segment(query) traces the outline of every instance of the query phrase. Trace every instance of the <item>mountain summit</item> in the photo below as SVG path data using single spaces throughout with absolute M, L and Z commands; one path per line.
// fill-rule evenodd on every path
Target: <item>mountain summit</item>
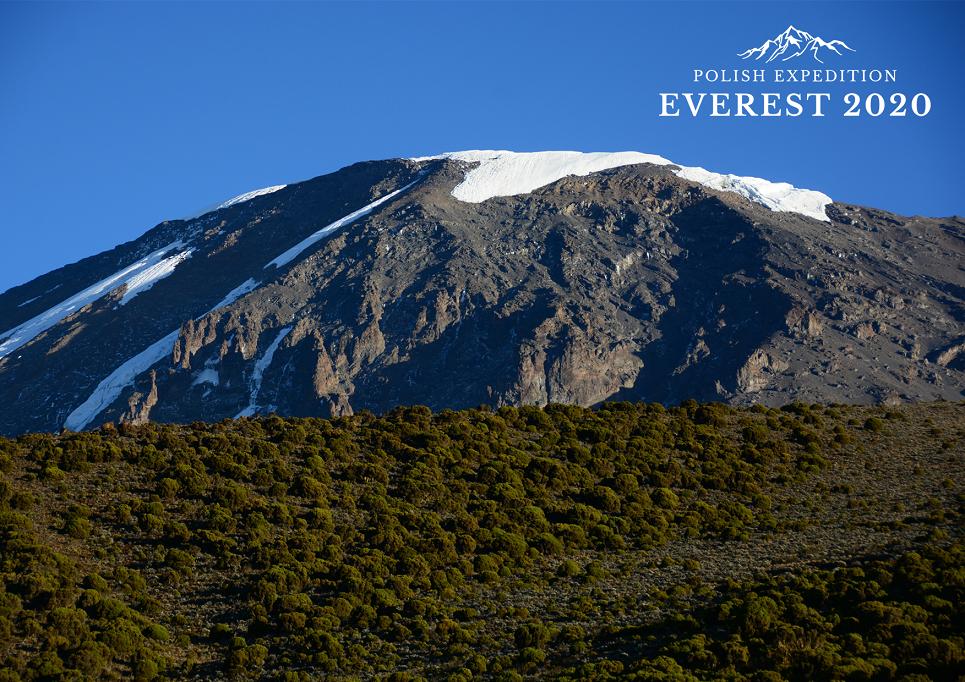
M 963 220 L 912 218 L 836 202 L 822 193 L 758 178 L 724 175 L 636 152 L 615 153 L 471 151 L 360 163 L 308 181 L 246 193 L 194 218 L 163 222 L 136 239 L 0 294 L 0 393 L 0 432 L 90 428 L 105 422 L 216 420 L 267 413 L 328 416 L 419 403 L 436 408 L 562 402 L 590 405 L 616 399 L 676 402 L 689 398 L 779 404 L 794 400 L 868 403 L 961 398 L 965 384 L 963 320 Z
M 764 60 L 766 64 L 779 58 L 783 61 L 788 61 L 809 54 L 818 62 L 825 63 L 821 56 L 830 53 L 840 56 L 846 51 L 856 52 L 841 40 L 826 41 L 805 31 L 797 29 L 792 25 L 773 38 L 767 40 L 758 47 L 749 49 L 736 55 L 744 59 Z

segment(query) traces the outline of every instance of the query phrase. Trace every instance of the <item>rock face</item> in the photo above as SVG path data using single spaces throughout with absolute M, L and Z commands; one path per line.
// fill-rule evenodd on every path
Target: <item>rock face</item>
M 191 219 L 162 223 L 134 242 L 60 269 L 0 295 L 0 329 L 20 329 L 68 298 L 171 243 L 177 244 L 176 268 L 124 300 L 127 284 L 89 301 L 0 358 L 0 433 L 94 427 L 106 421 L 207 421 L 266 412 L 327 416 L 420 403 L 436 408 L 557 402 L 591 405 L 607 400 L 680 401 L 687 398 L 780 404 L 794 400 L 868 403 L 961 398 L 965 387 L 965 275 L 965 223 L 960 219 L 909 218 L 836 202 L 825 209 L 830 222 L 768 209 L 735 193 L 716 191 L 677 176 L 672 166 L 637 164 L 558 180 L 528 193 L 467 204 L 451 195 L 472 165 L 452 158 L 366 162 Z M 397 190 L 402 190 L 355 219 L 312 238 L 318 231 Z M 282 253 L 296 254 L 276 266 Z

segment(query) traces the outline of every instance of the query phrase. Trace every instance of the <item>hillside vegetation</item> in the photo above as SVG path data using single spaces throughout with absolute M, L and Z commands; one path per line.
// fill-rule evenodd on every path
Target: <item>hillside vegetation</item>
M 432 412 L 422 406 L 336 419 L 243 419 L 215 424 L 111 426 L 90 433 L 34 434 L 0 442 L 0 680 L 127 678 L 392 679 L 630 679 L 887 680 L 962 679 L 965 570 L 961 540 L 965 404 L 937 403 L 894 408 L 805 405 L 744 409 L 690 402 L 676 408 L 615 402 L 596 410 L 568 406 Z

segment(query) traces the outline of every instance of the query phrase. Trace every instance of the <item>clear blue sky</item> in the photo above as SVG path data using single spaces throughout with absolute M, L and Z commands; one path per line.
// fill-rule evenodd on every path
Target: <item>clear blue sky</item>
M 177 217 L 249 189 L 314 177 L 355 161 L 471 148 L 629 150 L 658 153 L 679 163 L 778 180 L 824 191 L 834 198 L 914 214 L 965 214 L 962 129 L 965 5 L 958 3 L 537 3 L 237 4 L 223 3 L 0 4 L 0 290 L 135 237 L 165 218 Z M 760 43 L 792 23 L 827 39 L 843 39 L 859 51 L 834 66 L 898 68 L 897 91 L 930 93 L 935 110 L 925 119 L 664 119 L 657 118 L 659 90 L 692 91 L 691 68 L 747 66 L 734 53 Z

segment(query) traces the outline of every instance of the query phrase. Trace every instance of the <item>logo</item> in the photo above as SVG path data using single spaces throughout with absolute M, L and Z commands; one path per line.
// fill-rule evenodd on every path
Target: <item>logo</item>
M 857 52 L 841 40 L 826 41 L 818 36 L 814 36 L 806 31 L 798 29 L 791 25 L 782 33 L 771 39 L 766 40 L 761 46 L 749 49 L 736 55 L 744 59 L 753 59 L 757 61 L 764 59 L 764 63 L 769 63 L 779 58 L 783 61 L 787 61 L 805 56 L 809 54 L 819 63 L 825 63 L 821 56 L 832 54 L 842 56 L 845 50 L 852 52 Z
M 736 57 L 746 61 L 745 68 L 735 68 L 733 64 L 693 64 L 690 68 L 689 84 L 677 91 L 659 92 L 659 116 L 666 118 L 688 117 L 765 119 L 776 117 L 796 118 L 800 117 L 823 118 L 831 116 L 877 118 L 923 118 L 930 113 L 932 104 L 928 93 L 898 90 L 898 69 L 887 63 L 849 63 L 856 50 L 840 39 L 827 40 L 789 24 L 785 30 L 756 47 L 737 53 Z M 862 62 L 869 56 L 862 54 Z

